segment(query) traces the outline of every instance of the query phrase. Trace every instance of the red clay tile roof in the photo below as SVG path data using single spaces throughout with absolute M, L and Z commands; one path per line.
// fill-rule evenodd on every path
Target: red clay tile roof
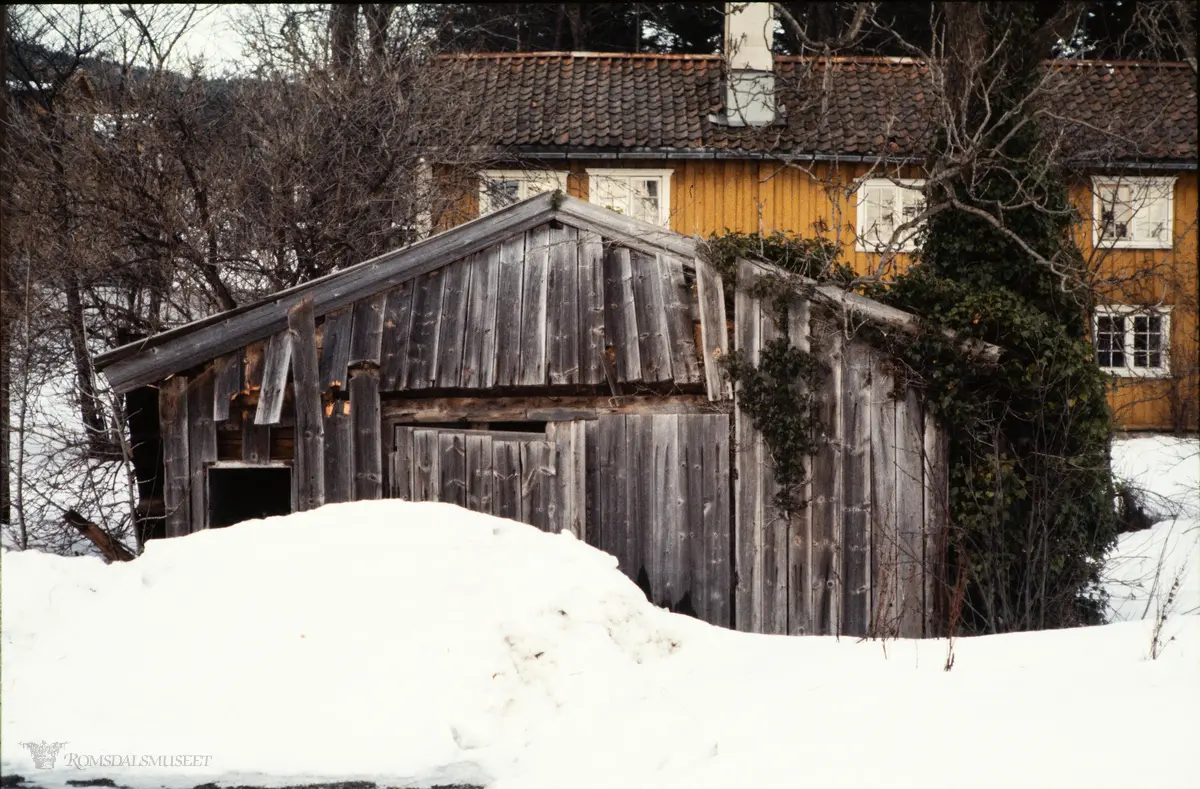
M 464 81 L 464 97 L 479 104 L 498 146 L 525 151 L 699 151 L 756 154 L 772 152 L 851 156 L 918 156 L 927 149 L 935 127 L 929 108 L 933 87 L 926 67 L 909 59 L 840 58 L 827 65 L 800 57 L 777 57 L 777 73 L 785 108 L 785 121 L 762 129 L 727 128 L 709 117 L 722 111 L 721 59 L 715 55 L 641 55 L 590 53 L 531 53 L 449 56 L 440 60 Z M 1180 64 L 1079 61 L 1054 65 L 1042 106 L 1048 130 L 1060 132 L 1073 160 L 1195 163 L 1197 158 L 1197 112 L 1194 76 Z

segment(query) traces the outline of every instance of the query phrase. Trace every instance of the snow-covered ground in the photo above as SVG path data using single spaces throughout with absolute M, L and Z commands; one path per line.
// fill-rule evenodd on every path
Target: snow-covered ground
M 1114 475 L 1139 491 L 1148 513 L 1155 522 L 1152 528 L 1122 535 L 1106 563 L 1103 583 L 1110 599 L 1110 620 L 1115 621 L 1154 619 L 1162 612 L 1200 614 L 1200 439 L 1164 436 L 1146 436 L 1115 441 L 1112 454 Z
M 117 565 L 32 552 L 4 553 L 0 769 L 50 787 L 103 776 L 132 787 L 192 787 L 210 780 L 264 786 L 362 778 L 397 787 L 466 782 L 501 789 L 816 787 L 1195 787 L 1195 711 L 1200 708 L 1200 615 L 1172 618 L 1159 659 L 1148 659 L 1154 622 L 957 640 L 952 671 L 944 671 L 949 646 L 942 640 L 869 642 L 750 635 L 726 631 L 654 608 L 609 556 L 565 536 L 439 504 L 387 501 L 345 504 L 152 544 L 138 561 Z M 37 770 L 24 743 L 63 743 L 54 769 Z

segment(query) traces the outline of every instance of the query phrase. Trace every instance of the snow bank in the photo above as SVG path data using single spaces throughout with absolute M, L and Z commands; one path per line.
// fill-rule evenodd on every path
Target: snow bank
M 122 566 L 28 552 L 4 554 L 0 769 L 52 786 L 104 776 L 131 787 L 190 787 L 209 781 L 267 786 L 358 779 L 399 787 L 468 782 L 501 789 L 666 788 L 909 786 L 923 787 L 1022 786 L 1150 787 L 1187 785 L 1194 780 L 1192 712 L 1200 706 L 1200 617 L 1178 617 L 1159 660 L 1147 660 L 1152 623 L 958 640 L 953 671 L 945 672 L 945 641 L 862 642 L 738 634 L 655 609 L 616 568 L 616 560 L 569 537 L 445 505 L 389 501 L 345 504 L 152 544 L 140 559 Z M 22 742 L 66 742 L 52 770 L 37 770 Z M 204 756 L 173 769 L 154 765 L 156 757 Z M 1113 749 L 1111 721 L 1123 721 L 1120 749 Z M 94 766 L 106 755 L 123 766 Z
M 1165 436 L 1149 436 L 1115 441 L 1112 454 L 1114 475 L 1139 490 L 1146 509 L 1157 522 L 1149 529 L 1121 535 L 1105 564 L 1104 587 L 1109 594 L 1110 621 L 1154 619 L 1162 612 L 1200 614 L 1200 439 Z

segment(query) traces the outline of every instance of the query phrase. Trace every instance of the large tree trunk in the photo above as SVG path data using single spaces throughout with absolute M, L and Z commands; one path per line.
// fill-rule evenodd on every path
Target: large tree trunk
M 335 71 L 345 74 L 356 66 L 357 54 L 357 41 L 356 28 L 358 4 L 330 4 L 330 38 L 332 62 Z

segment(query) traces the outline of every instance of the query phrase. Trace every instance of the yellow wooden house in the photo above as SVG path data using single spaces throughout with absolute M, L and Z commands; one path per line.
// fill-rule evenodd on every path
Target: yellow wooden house
M 437 223 L 450 225 L 534 194 L 554 189 L 687 234 L 781 231 L 833 239 L 859 274 L 888 274 L 907 264 L 913 233 L 902 226 L 920 205 L 923 159 L 935 132 L 929 71 L 920 61 L 893 58 L 839 58 L 825 61 L 771 55 L 769 3 L 752 3 L 726 18 L 728 60 L 716 55 L 553 53 L 463 55 L 444 58 L 440 64 L 458 78 L 509 164 L 485 171 L 468 189 L 469 198 Z M 1070 61 L 1047 63 L 1043 87 L 1043 128 L 1061 147 L 1079 214 L 1078 238 L 1101 301 L 1093 316 L 1098 363 L 1114 375 L 1110 398 L 1119 427 L 1129 430 L 1197 430 L 1198 391 L 1197 244 L 1197 121 L 1195 73 L 1183 63 Z

